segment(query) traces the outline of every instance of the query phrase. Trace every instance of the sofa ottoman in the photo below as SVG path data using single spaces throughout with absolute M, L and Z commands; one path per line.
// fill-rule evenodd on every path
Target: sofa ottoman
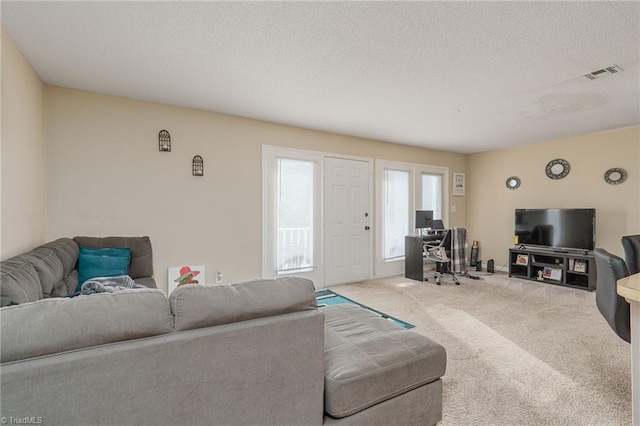
M 435 424 L 442 419 L 442 378 L 446 368 L 446 353 L 444 347 L 426 337 L 412 331 L 407 330 L 360 307 L 352 305 L 334 305 L 320 308 L 325 315 L 325 372 L 324 385 L 325 424 L 350 424 L 383 425 L 394 424 L 401 417 L 404 424 L 417 424 L 430 425 Z

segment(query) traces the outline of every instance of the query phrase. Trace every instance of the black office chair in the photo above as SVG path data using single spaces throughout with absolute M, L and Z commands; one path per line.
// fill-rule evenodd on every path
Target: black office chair
M 618 280 L 629 275 L 626 265 L 623 259 L 610 253 L 603 249 L 595 248 L 594 253 L 597 273 L 596 292 L 596 304 L 598 309 L 607 322 L 617 335 L 627 342 L 631 342 L 630 323 L 630 305 L 622 296 L 618 295 L 616 289 Z
M 436 271 L 434 275 L 436 284 L 440 286 L 441 276 L 447 275 L 452 278 L 456 285 L 460 285 L 452 266 L 452 251 L 456 251 L 456 256 L 463 258 L 457 263 L 464 269 L 466 264 L 466 228 L 453 228 L 447 230 L 439 245 L 431 247 L 425 245 L 425 258 L 436 263 Z M 456 245 L 454 233 L 460 240 Z M 466 270 L 459 271 L 462 274 L 466 273 Z
M 621 240 L 625 253 L 626 264 L 630 274 L 640 273 L 640 235 L 629 235 L 627 236 L 623 236 Z

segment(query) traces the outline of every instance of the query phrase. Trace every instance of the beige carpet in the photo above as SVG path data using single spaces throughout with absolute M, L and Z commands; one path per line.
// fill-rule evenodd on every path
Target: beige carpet
M 444 383 L 444 411 L 442 425 L 631 425 L 631 384 L 630 345 L 618 338 L 597 311 L 594 292 L 510 278 L 504 273 L 482 276 L 483 280 L 460 279 L 462 285 L 456 286 L 447 278 L 440 287 L 432 281 L 421 283 L 401 276 L 331 287 L 332 290 L 415 325 L 414 330 L 440 343 L 447 349 L 448 362 Z

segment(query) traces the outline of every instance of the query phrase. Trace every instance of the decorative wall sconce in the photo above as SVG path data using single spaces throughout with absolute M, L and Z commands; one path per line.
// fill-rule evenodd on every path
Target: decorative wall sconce
M 521 180 L 516 176 L 510 176 L 506 181 L 506 187 L 509 189 L 513 190 L 518 189 L 521 183 Z
M 193 176 L 203 176 L 203 159 L 201 156 L 197 155 L 193 157 L 192 164 L 192 172 Z
M 165 130 L 161 130 L 159 133 L 159 151 L 164 152 L 171 152 L 171 138 L 169 132 Z

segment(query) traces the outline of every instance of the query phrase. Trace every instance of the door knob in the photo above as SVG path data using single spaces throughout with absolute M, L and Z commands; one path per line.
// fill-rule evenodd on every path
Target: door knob
M 366 227 L 363 229 L 368 230 L 371 228 L 369 226 L 364 226 Z

